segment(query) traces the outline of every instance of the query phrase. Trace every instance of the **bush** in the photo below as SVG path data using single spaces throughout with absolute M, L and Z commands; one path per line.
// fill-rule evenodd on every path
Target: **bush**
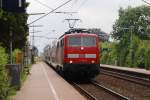
M 101 59 L 100 60 L 102 64 L 110 64 L 115 65 L 116 64 L 117 56 L 117 52 L 115 48 L 116 47 L 116 43 L 114 42 L 102 42 L 101 45 Z
M 6 100 L 9 94 L 9 88 L 10 90 L 9 83 L 9 79 L 8 79 L 6 67 L 5 67 L 8 61 L 8 57 L 6 53 L 5 54 L 5 49 L 0 46 L 0 100 Z

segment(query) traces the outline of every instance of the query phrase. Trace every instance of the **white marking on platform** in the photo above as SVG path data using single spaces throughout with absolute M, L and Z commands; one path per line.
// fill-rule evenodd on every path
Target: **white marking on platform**
M 44 64 L 41 64 L 44 74 L 48 82 L 49 87 L 52 91 L 53 95 L 54 93 L 55 100 L 59 100 L 59 98 L 52 84 L 49 79 L 46 71 L 43 65 Z

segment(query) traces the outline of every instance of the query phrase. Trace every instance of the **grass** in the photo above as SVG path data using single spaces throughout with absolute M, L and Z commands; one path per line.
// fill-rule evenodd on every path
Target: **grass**
M 31 68 L 32 65 L 28 65 L 27 67 L 24 67 L 24 69 L 21 75 L 21 83 L 23 83 L 26 79 L 28 75 L 28 69 L 30 72 Z

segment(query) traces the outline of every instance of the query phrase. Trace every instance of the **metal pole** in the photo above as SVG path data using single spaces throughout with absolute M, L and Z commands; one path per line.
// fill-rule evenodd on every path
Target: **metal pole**
M 34 46 L 34 23 L 33 25 L 33 31 L 32 42 L 32 46 Z
M 32 57 L 32 63 L 34 63 L 34 50 L 33 52 L 34 44 L 34 30 L 35 32 L 34 27 L 34 22 L 33 25 L 33 30 L 32 43 L 32 53 L 31 51 Z
M 12 31 L 10 31 L 10 63 L 12 64 L 13 63 L 12 52 Z

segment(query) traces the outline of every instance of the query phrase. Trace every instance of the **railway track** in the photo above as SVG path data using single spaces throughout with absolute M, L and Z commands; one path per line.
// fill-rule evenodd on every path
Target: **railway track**
M 79 85 L 76 83 L 72 83 L 73 86 L 80 92 L 89 100 L 99 100 L 95 97 L 90 93 L 84 89 Z
M 107 88 L 104 86 L 100 84 L 95 81 L 91 81 L 90 83 L 86 84 L 81 84 L 73 83 L 73 84 L 78 90 L 79 91 L 86 96 L 88 100 L 111 100 L 109 99 L 114 100 L 130 100 L 130 99 L 112 90 L 108 88 Z
M 126 72 L 125 73 L 114 70 L 110 70 L 109 68 L 109 70 L 101 68 L 101 74 L 107 75 L 117 78 L 132 82 L 133 83 L 138 84 L 144 86 L 150 87 L 150 80 L 147 78 L 140 77 L 133 75 L 130 74 L 131 72 L 130 73 Z

